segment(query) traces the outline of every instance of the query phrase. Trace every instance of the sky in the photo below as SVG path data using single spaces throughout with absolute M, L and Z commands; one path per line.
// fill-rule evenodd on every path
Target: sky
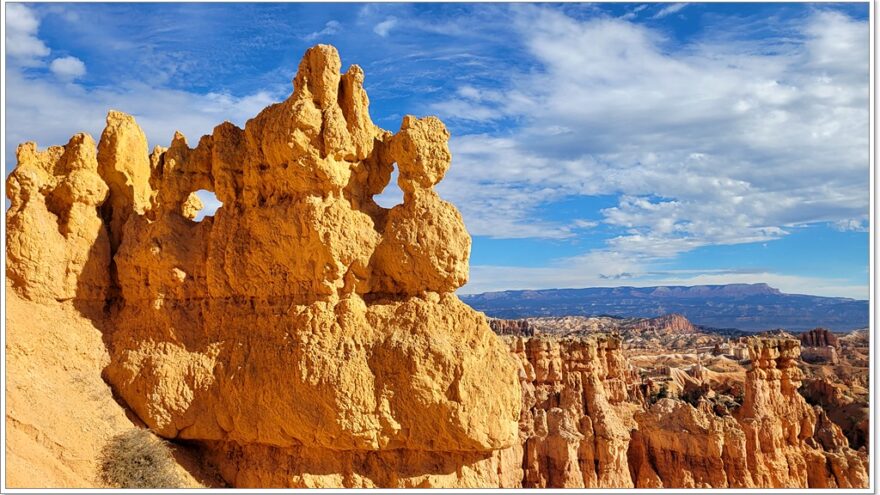
M 458 292 L 572 287 L 767 283 L 786 292 L 867 299 L 869 295 L 869 28 L 867 3 L 458 4 L 145 4 L 7 3 L 5 13 L 6 71 L 5 173 L 14 168 L 16 144 L 33 139 L 41 147 L 65 143 L 77 131 L 100 136 L 107 110 L 117 109 L 134 115 L 153 145 L 168 145 L 176 129 L 194 143 L 225 119 L 241 126 L 265 106 L 287 98 L 300 57 L 313 44 L 328 43 L 338 47 L 345 68 L 354 63 L 364 68 L 374 123 L 396 132 L 404 114 L 439 116 L 451 132 L 452 167 L 436 190 L 460 209 L 473 240 L 469 283 Z M 389 207 L 401 201 L 394 179 L 377 201 Z M 207 214 L 219 205 L 205 195 Z

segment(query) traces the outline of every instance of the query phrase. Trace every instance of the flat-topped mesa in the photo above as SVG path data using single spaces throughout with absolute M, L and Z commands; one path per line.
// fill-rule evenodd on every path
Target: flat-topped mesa
M 498 452 L 516 444 L 521 393 L 514 360 L 489 328 L 484 317 L 460 302 L 453 292 L 467 281 L 470 240 L 458 211 L 433 191 L 450 165 L 449 134 L 439 119 L 406 116 L 397 135 L 379 128 L 370 119 L 362 69 L 354 65 L 344 74 L 335 48 L 321 44 L 305 52 L 290 97 L 261 111 L 242 128 L 223 122 L 193 147 L 177 132 L 168 148 L 157 147 L 149 155 L 145 137 L 131 116 L 111 111 L 98 148 L 87 135 L 76 136 L 68 145 L 38 152 L 32 142 L 19 148 L 19 166 L 6 183 L 12 207 L 7 214 L 10 228 L 7 271 L 15 289 L 27 298 L 108 300 L 112 305 L 108 336 L 112 360 L 105 374 L 118 393 L 149 427 L 163 436 L 203 441 L 218 458 L 227 480 L 239 487 L 266 482 L 266 458 L 278 449 L 297 460 L 273 471 L 272 486 L 499 486 Z M 405 201 L 389 210 L 373 200 L 388 184 L 396 162 Z M 223 205 L 199 223 L 193 220 L 200 204 L 194 194 L 198 189 L 213 191 Z M 439 468 L 430 452 L 443 453 L 444 465 Z M 326 470 L 329 457 L 339 464 L 333 473 Z M 390 466 L 380 473 L 372 465 Z

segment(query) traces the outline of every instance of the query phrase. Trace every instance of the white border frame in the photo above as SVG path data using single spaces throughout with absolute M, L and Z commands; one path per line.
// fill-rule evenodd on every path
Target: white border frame
M 513 493 L 517 492 L 538 493 L 681 493 L 752 493 L 756 494 L 775 493 L 875 493 L 877 475 L 875 458 L 879 447 L 876 441 L 875 426 L 880 416 L 875 406 L 877 374 L 875 363 L 877 352 L 875 333 L 877 321 L 875 302 L 877 245 L 875 241 L 876 197 L 875 166 L 875 141 L 877 137 L 875 123 L 876 104 L 875 95 L 875 19 L 877 3 L 873 0 L 867 2 L 856 0 L 840 0 L 833 2 L 775 0 L 771 1 L 751 0 L 741 0 L 733 3 L 869 3 L 870 55 L 870 76 L 869 80 L 870 102 L 870 178 L 869 293 L 870 383 L 869 388 L 871 418 L 870 425 L 869 488 L 861 489 L 688 489 L 673 488 L 651 489 L 601 488 L 591 489 L 456 489 L 442 488 L 420 489 L 259 489 L 77 489 L 26 489 L 6 487 L 6 423 L 5 419 L 6 403 L 6 286 L 5 282 L 6 250 L 6 218 L 2 214 L 0 238 L 4 247 L 0 255 L 4 268 L 4 282 L 0 288 L 3 321 L 0 325 L 2 329 L 3 359 L 0 365 L 0 379 L 4 386 L 4 392 L 0 397 L 0 408 L 5 412 L 2 427 L 3 448 L 0 452 L 0 493 L 19 493 L 23 494 L 54 493 L 88 494 L 93 493 L 127 493 L 140 494 L 169 493 L 271 493 L 349 493 L 355 491 L 369 492 L 422 493 Z M 3 131 L 0 135 L 0 145 L 3 151 L 0 161 L 4 171 L 4 182 L 7 161 L 15 157 L 6 157 L 6 49 L 4 36 L 0 43 L 2 47 L 2 59 L 0 63 L 0 103 L 3 109 Z M 51 0 L 40 0 L 25 2 L 10 2 L 1 0 L 0 24 L 5 34 L 6 3 L 77 3 Z M 109 3 L 166 3 L 159 0 L 139 0 L 132 2 L 117 0 L 100 0 Z M 385 0 L 381 2 L 350 2 L 355 3 L 423 3 L 418 0 Z M 629 2 L 613 0 L 602 0 L 594 3 L 653 3 L 649 2 Z M 489 1 L 485 3 L 545 3 L 516 0 L 504 2 Z M 225 0 L 216 0 L 208 3 L 250 3 Z M 717 0 L 704 0 L 699 3 L 729 3 Z M 320 0 L 290 3 L 324 3 Z M 558 3 L 582 3 L 562 0 Z M 266 3 L 266 0 L 257 0 L 252 3 Z M 190 2 L 202 2 L 202 0 L 186 0 Z M 4 186 L 2 196 L 6 199 Z

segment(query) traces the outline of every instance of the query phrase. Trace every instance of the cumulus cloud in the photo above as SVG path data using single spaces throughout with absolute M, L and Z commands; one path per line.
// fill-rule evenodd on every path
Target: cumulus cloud
M 856 219 L 845 219 L 839 220 L 833 223 L 833 226 L 836 230 L 844 232 L 850 231 L 855 232 L 868 232 L 868 226 L 867 222 L 861 219 Z
M 80 77 L 86 74 L 86 68 L 84 63 L 78 58 L 70 56 L 53 59 L 49 66 L 50 71 L 61 79 L 72 80 Z
M 537 207 L 571 196 L 620 195 L 619 205 L 602 210 L 602 223 L 620 229 L 621 235 L 609 241 L 609 248 L 633 255 L 669 256 L 701 246 L 773 240 L 785 235 L 788 227 L 863 217 L 868 209 L 868 26 L 839 13 L 817 11 L 786 33 L 785 42 L 705 38 L 684 46 L 673 46 L 660 32 L 619 19 L 597 18 L 581 21 L 549 9 L 523 8 L 517 26 L 543 70 L 518 73 L 494 88 L 463 86 L 455 97 L 432 107 L 445 119 L 514 119 L 522 124 L 510 135 L 473 134 L 452 139 L 455 165 L 439 188 L 459 205 L 473 234 L 497 237 L 566 237 L 573 226 L 535 220 Z
M 15 59 L 20 63 L 34 63 L 37 59 L 47 56 L 51 51 L 37 36 L 40 22 L 36 14 L 24 4 L 10 3 L 4 5 L 6 12 L 5 22 L 6 38 L 6 52 L 9 57 Z

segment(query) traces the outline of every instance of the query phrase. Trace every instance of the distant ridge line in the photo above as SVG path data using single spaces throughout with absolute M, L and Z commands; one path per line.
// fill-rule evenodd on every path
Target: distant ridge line
M 463 301 L 492 317 L 501 318 L 519 318 L 545 316 L 595 316 L 601 314 L 623 317 L 655 317 L 670 313 L 680 313 L 696 324 L 716 328 L 731 328 L 753 331 L 781 328 L 793 330 L 806 330 L 820 326 L 839 331 L 868 327 L 869 314 L 868 301 L 841 297 L 829 297 L 785 293 L 765 283 L 681 286 L 659 286 L 637 287 L 632 286 L 511 290 L 461 295 Z

